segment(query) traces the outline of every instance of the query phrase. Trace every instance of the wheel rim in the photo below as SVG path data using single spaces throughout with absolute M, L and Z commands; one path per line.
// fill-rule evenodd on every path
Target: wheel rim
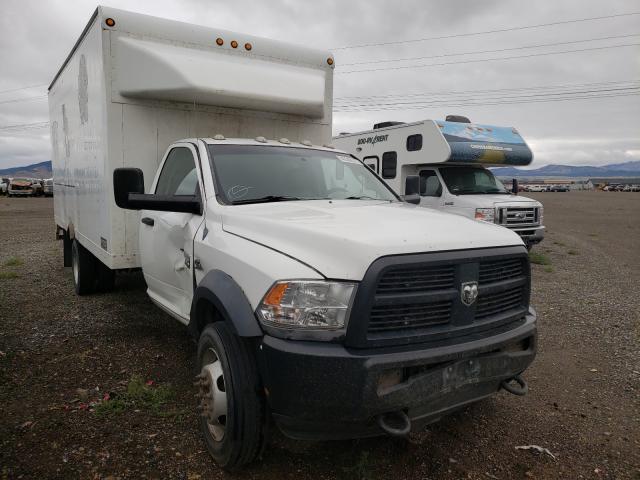
M 79 268 L 78 253 L 78 249 L 75 243 L 75 241 L 72 248 L 72 270 L 75 284 L 78 284 Z
M 197 377 L 199 381 L 195 384 L 200 387 L 198 396 L 200 400 L 199 409 L 207 424 L 209 432 L 215 441 L 219 442 L 223 440 L 226 432 L 227 412 L 228 414 L 227 401 L 226 384 L 222 364 L 217 353 L 213 348 L 209 348 L 204 354 L 201 372 Z

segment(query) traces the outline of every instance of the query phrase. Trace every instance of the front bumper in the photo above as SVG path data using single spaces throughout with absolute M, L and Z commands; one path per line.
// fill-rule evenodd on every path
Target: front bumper
M 443 415 L 491 395 L 499 390 L 501 382 L 523 372 L 534 359 L 536 352 L 536 315 L 532 309 L 522 322 L 510 330 L 487 338 L 444 346 L 413 346 L 414 350 L 404 351 L 391 349 L 353 350 L 338 344 L 284 340 L 269 336 L 264 337 L 259 347 L 260 364 L 268 402 L 276 423 L 285 435 L 295 438 L 314 439 L 334 439 L 373 436 L 385 434 L 375 421 L 377 415 L 404 410 L 415 427 L 438 420 Z M 381 379 L 398 378 L 390 384 Z
M 16 196 L 20 195 L 27 196 L 31 196 L 35 193 L 34 192 L 33 190 L 11 190 L 11 188 L 8 192 L 9 195 Z
M 526 227 L 510 228 L 514 231 L 522 238 L 525 243 L 530 244 L 536 244 L 541 242 L 544 238 L 546 227 L 542 226 L 535 226 L 531 227 Z

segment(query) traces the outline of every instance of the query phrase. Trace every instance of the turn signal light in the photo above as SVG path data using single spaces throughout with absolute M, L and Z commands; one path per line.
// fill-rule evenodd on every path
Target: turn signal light
M 265 297 L 263 303 L 267 305 L 277 306 L 280 305 L 282 298 L 287 290 L 289 285 L 283 282 L 284 283 L 278 283 L 273 286 Z

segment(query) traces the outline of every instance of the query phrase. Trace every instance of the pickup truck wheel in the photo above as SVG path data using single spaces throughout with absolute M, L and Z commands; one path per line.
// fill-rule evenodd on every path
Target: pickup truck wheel
M 218 465 L 227 470 L 236 470 L 249 463 L 258 456 L 265 441 L 265 404 L 261 395 L 259 378 L 253 353 L 246 341 L 232 333 L 224 322 L 217 322 L 207 326 L 201 334 L 198 346 L 198 382 L 200 404 L 199 408 L 201 415 L 199 422 L 209 452 Z
M 73 279 L 76 294 L 81 295 L 85 295 L 91 293 L 95 290 L 96 282 L 96 261 L 92 254 L 81 245 L 74 238 L 71 253 Z

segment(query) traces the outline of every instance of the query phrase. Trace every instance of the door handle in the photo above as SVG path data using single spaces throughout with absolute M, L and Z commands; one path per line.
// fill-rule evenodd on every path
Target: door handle
M 149 226 L 154 226 L 154 219 L 149 217 L 143 217 L 141 220 L 142 223 L 145 224 Z

